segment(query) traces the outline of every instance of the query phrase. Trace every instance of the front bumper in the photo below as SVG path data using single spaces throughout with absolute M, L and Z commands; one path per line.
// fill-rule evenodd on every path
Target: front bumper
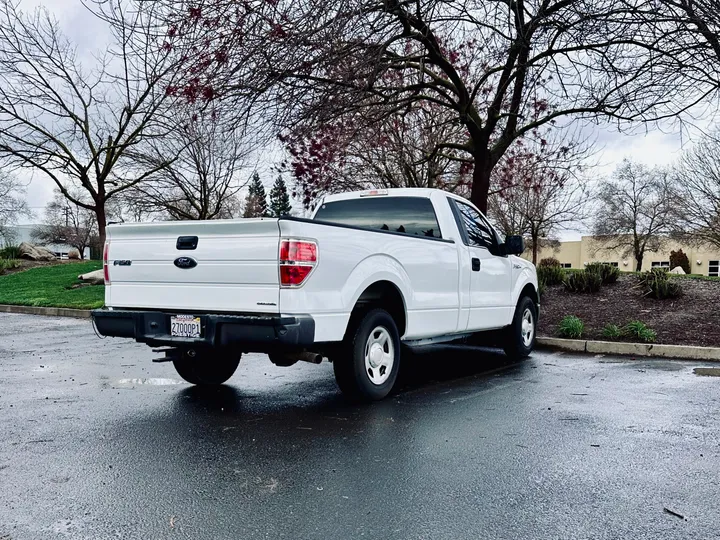
M 287 316 L 267 314 L 228 315 L 222 314 L 194 314 L 201 319 L 201 338 L 172 337 L 170 331 L 170 317 L 178 313 L 156 311 L 134 310 L 110 310 L 106 308 L 92 311 L 92 318 L 99 333 L 104 336 L 133 338 L 137 341 L 153 346 L 195 347 L 204 346 L 217 347 L 237 346 L 245 352 L 270 352 L 276 350 L 302 349 L 314 343 L 315 323 L 311 316 Z

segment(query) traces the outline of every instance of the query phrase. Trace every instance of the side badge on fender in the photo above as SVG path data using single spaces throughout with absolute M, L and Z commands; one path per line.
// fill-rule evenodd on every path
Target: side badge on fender
M 178 257 L 174 262 L 175 266 L 182 269 L 188 269 L 193 268 L 197 266 L 197 261 L 190 257 Z

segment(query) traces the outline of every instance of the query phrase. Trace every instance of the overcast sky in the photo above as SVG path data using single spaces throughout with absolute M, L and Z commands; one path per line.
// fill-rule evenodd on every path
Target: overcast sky
M 583 128 L 587 133 L 589 139 L 597 141 L 599 155 L 595 158 L 600 165 L 594 169 L 598 176 L 609 175 L 622 159 L 629 158 L 651 165 L 668 165 L 677 159 L 682 148 L 690 144 L 686 133 L 682 134 L 678 126 L 668 127 L 662 131 L 656 129 L 647 133 L 643 131 L 630 135 L 621 133 L 609 126 Z M 22 0 L 21 5 L 24 10 L 31 10 L 42 4 L 47 5 L 59 20 L 65 33 L 78 45 L 78 53 L 91 61 L 93 51 L 103 50 L 107 43 L 107 29 L 89 13 L 79 0 Z M 51 199 L 54 185 L 51 180 L 39 174 L 26 173 L 22 178 L 28 183 L 27 192 L 28 203 L 39 217 L 46 203 Z M 274 177 L 266 173 L 264 179 L 266 186 L 270 187 Z M 568 240 L 580 236 L 575 232 L 561 235 Z

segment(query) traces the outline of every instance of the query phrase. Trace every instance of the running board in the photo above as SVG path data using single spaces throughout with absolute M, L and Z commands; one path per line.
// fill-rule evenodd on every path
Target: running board
M 422 339 L 402 341 L 402 344 L 412 348 L 413 347 L 419 347 L 436 344 L 462 340 L 467 338 L 473 335 L 473 333 L 464 333 L 462 334 L 454 334 Z

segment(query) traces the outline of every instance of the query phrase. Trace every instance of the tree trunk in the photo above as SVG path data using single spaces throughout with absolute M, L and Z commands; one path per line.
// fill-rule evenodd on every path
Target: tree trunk
M 635 260 L 636 258 L 636 271 L 641 273 L 642 269 L 643 255 L 636 255 Z
M 537 265 L 538 249 L 538 235 L 533 233 L 531 236 L 532 244 L 533 244 L 532 251 L 532 261 L 534 265 Z
M 95 210 L 98 228 L 99 244 L 101 249 L 104 249 L 104 246 L 106 238 L 106 212 L 105 205 L 104 201 L 96 203 Z
M 475 162 L 473 172 L 473 181 L 470 200 L 476 206 L 485 214 L 487 214 L 488 197 L 490 184 L 490 179 L 492 168 L 488 154 L 475 155 Z

